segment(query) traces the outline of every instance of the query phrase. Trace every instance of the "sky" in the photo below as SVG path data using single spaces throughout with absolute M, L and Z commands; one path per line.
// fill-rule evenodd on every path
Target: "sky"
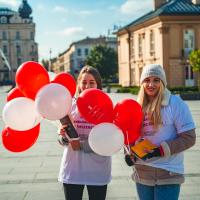
M 115 25 L 120 26 L 124 26 L 130 23 L 139 17 L 153 9 L 153 0 L 41 0 L 27 0 L 33 11 L 31 16 L 36 25 L 36 36 L 35 40 L 38 44 L 39 56 L 39 60 L 52 58 L 57 56 L 68 48 L 71 43 L 85 38 L 86 37 L 98 37 L 101 35 L 107 36 L 109 28 L 111 31 Z M 7 7 L 13 10 L 17 11 L 20 4 L 21 4 L 22 0 L 0 0 L 0 7 Z

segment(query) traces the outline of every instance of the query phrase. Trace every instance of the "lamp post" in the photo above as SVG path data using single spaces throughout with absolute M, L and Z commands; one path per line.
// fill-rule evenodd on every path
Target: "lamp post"
M 49 54 L 49 61 L 48 70 L 50 73 L 51 69 L 51 55 L 52 51 L 50 47 Z
M 4 62 L 7 67 L 9 71 L 10 79 L 12 82 L 12 86 L 14 84 L 13 77 L 13 72 L 11 67 L 4 53 L 0 47 L 0 55 L 2 58 L 3 62 L 3 64 Z

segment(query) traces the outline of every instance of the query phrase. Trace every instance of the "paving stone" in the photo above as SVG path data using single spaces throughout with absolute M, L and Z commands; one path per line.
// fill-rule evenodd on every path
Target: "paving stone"
M 35 145 L 27 151 L 20 153 L 12 153 L 6 150 L 0 142 L 0 200 L 63 200 L 64 196 L 62 186 L 57 180 L 61 158 L 63 150 L 63 147 L 58 144 L 57 139 L 57 128 L 58 122 L 54 122 L 43 120 L 41 124 L 41 131 L 38 140 Z M 181 190 L 180 200 L 200 200 L 200 129 L 200 101 L 186 101 L 190 108 L 197 127 L 196 131 L 197 135 L 196 145 L 189 150 L 185 152 L 185 166 L 186 180 L 184 184 L 182 185 Z M 107 200 L 136 200 L 137 198 L 135 183 L 131 180 L 132 168 L 127 166 L 124 161 L 123 149 L 115 155 L 113 155 L 112 161 L 112 180 L 108 187 Z M 109 93 L 110 96 L 115 104 L 123 99 L 128 98 L 136 99 L 136 96 L 129 94 L 119 94 Z M 2 109 L 5 103 L 5 89 L 0 88 L 0 109 Z M 0 131 L 3 129 L 4 125 L 1 114 L 0 115 Z M 84 191 L 84 200 L 88 199 L 86 188 Z

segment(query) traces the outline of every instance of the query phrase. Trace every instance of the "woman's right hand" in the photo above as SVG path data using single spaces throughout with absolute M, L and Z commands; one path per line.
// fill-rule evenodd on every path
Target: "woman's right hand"
M 65 145 L 66 145 L 70 144 L 73 150 L 75 151 L 80 150 L 81 146 L 80 148 L 80 140 L 79 138 L 75 138 L 71 139 L 72 138 L 67 137 L 67 134 L 65 128 L 68 125 L 64 125 L 63 127 L 62 125 L 58 131 L 59 138 L 58 139 L 59 143 L 64 146 Z
M 124 159 L 125 159 L 126 164 L 129 166 L 133 166 L 134 165 L 136 161 L 136 157 L 134 155 L 126 154 Z
M 69 140 L 67 139 L 66 134 L 64 127 L 62 127 L 58 129 L 58 142 L 63 146 L 65 146 L 69 144 Z

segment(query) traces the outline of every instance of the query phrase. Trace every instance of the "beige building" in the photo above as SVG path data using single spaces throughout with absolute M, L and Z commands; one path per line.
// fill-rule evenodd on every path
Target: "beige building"
M 186 86 L 192 86 L 196 85 L 196 76 L 193 72 L 190 65 L 189 66 L 188 56 L 191 51 L 195 49 L 200 49 L 200 0 L 153 0 L 154 10 L 137 19 L 121 29 L 117 32 L 118 40 L 118 50 L 119 72 L 119 83 L 123 86 L 139 85 L 139 81 L 142 70 L 146 64 L 155 63 L 161 64 L 164 68 L 166 72 L 168 84 L 169 87 Z
M 38 46 L 35 40 L 35 24 L 31 16 L 32 10 L 28 4 L 26 0 L 23 0 L 17 12 L 12 10 L 8 8 L 4 8 L 0 7 L 0 83 L 4 83 L 11 79 L 7 64 L 9 64 L 12 69 L 13 73 L 13 81 L 14 79 L 14 75 L 17 69 L 23 62 L 32 60 L 33 61 L 38 61 Z M 7 59 L 8 63 L 5 62 Z
M 58 57 L 51 60 L 51 70 L 55 72 L 56 73 L 62 72 L 64 71 L 69 72 L 74 75 L 76 75 L 84 65 L 85 61 L 91 50 L 94 46 L 99 45 L 106 45 L 116 50 L 117 52 L 117 41 L 116 37 L 105 37 L 101 36 L 98 38 L 90 38 L 88 37 L 82 40 L 72 43 L 67 50 L 60 54 L 59 55 Z

